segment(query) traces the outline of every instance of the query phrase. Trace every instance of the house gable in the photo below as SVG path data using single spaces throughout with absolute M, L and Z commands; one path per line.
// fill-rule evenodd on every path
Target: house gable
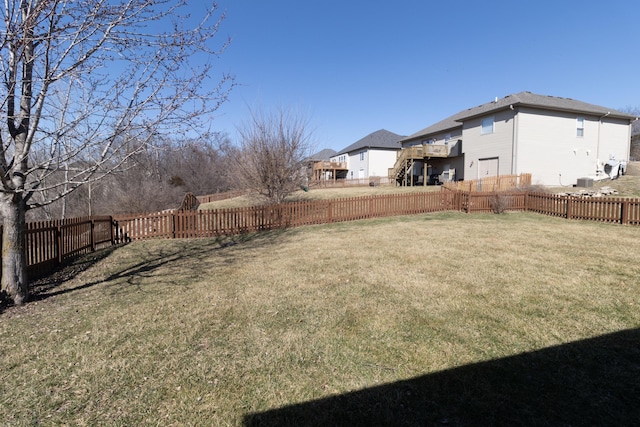
M 403 136 L 382 129 L 368 135 L 340 151 L 340 152 L 331 158 L 337 161 L 347 161 L 349 169 L 347 173 L 347 179 L 361 179 L 376 176 L 386 176 L 389 167 L 393 166 L 396 158 L 396 154 L 401 148 L 399 142 Z

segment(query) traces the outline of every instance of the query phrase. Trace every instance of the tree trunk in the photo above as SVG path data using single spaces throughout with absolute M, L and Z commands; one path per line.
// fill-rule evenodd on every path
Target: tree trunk
M 25 217 L 26 208 L 23 199 L 17 194 L 9 195 L 9 199 L 2 200 L 2 212 L 4 219 L 4 223 L 2 237 L 2 266 L 1 289 L 9 295 L 16 305 L 21 305 L 27 301 L 29 294 L 28 281 L 26 271 L 26 262 L 25 239 L 26 222 Z

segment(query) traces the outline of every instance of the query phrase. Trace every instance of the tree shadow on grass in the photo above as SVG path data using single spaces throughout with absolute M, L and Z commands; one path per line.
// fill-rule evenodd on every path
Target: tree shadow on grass
M 48 274 L 30 278 L 29 289 L 30 294 L 27 303 L 40 301 L 52 296 L 62 293 L 62 291 L 57 291 L 64 283 L 74 278 L 79 274 L 85 271 L 100 261 L 106 258 L 122 245 L 117 245 L 99 249 L 94 252 L 77 256 L 68 260 L 56 268 Z M 13 303 L 7 295 L 3 294 L 0 297 L 0 315 L 6 308 L 13 307 Z
M 44 300 L 51 297 L 89 288 L 100 284 L 113 283 L 114 292 L 118 292 L 118 288 L 122 289 L 121 284 L 139 286 L 145 279 L 154 276 L 160 268 L 169 281 L 174 272 L 188 280 L 191 275 L 195 279 L 206 273 L 207 265 L 200 262 L 211 256 L 213 251 L 218 252 L 222 262 L 230 263 L 240 261 L 243 255 L 242 249 L 248 247 L 266 247 L 282 239 L 288 230 L 275 230 L 256 233 L 249 233 L 227 237 L 195 239 L 187 241 L 183 244 L 175 245 L 169 244 L 177 240 L 167 240 L 167 245 L 157 245 L 152 248 L 138 253 L 139 259 L 136 263 L 124 266 L 111 274 L 98 280 L 90 281 L 74 287 L 63 287 L 65 283 L 93 266 L 100 261 L 105 259 L 121 246 L 114 246 L 75 258 L 48 276 L 35 280 L 31 284 L 31 293 L 29 302 Z M 182 263 L 187 261 L 198 266 L 190 271 L 189 276 L 184 276 Z
M 29 301 L 38 301 L 57 294 L 57 289 L 65 282 L 73 279 L 113 253 L 118 248 L 122 246 L 120 245 L 100 249 L 91 253 L 78 256 L 66 262 L 47 275 L 34 278 L 30 284 L 30 297 Z
M 505 358 L 473 364 L 436 373 L 290 406 L 247 415 L 244 420 L 245 427 L 268 426 L 548 426 L 630 426 L 640 424 L 640 329 L 633 329 Z

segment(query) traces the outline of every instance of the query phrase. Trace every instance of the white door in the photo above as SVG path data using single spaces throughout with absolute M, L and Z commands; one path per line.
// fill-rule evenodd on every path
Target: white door
M 479 159 L 478 168 L 478 178 L 480 179 L 486 177 L 498 176 L 498 157 L 494 157 L 496 158 Z

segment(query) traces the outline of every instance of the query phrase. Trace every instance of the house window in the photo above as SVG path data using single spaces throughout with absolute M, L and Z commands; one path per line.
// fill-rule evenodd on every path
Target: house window
M 494 117 L 490 117 L 482 119 L 482 123 L 481 134 L 489 134 L 494 132 Z
M 579 137 L 583 137 L 584 135 L 584 117 L 577 117 L 576 122 L 576 136 Z
M 365 154 L 363 150 L 361 153 L 360 151 L 360 161 L 364 161 L 364 154 Z
M 450 141 L 451 137 L 451 134 L 449 133 L 445 135 L 445 145 L 448 145 Z

